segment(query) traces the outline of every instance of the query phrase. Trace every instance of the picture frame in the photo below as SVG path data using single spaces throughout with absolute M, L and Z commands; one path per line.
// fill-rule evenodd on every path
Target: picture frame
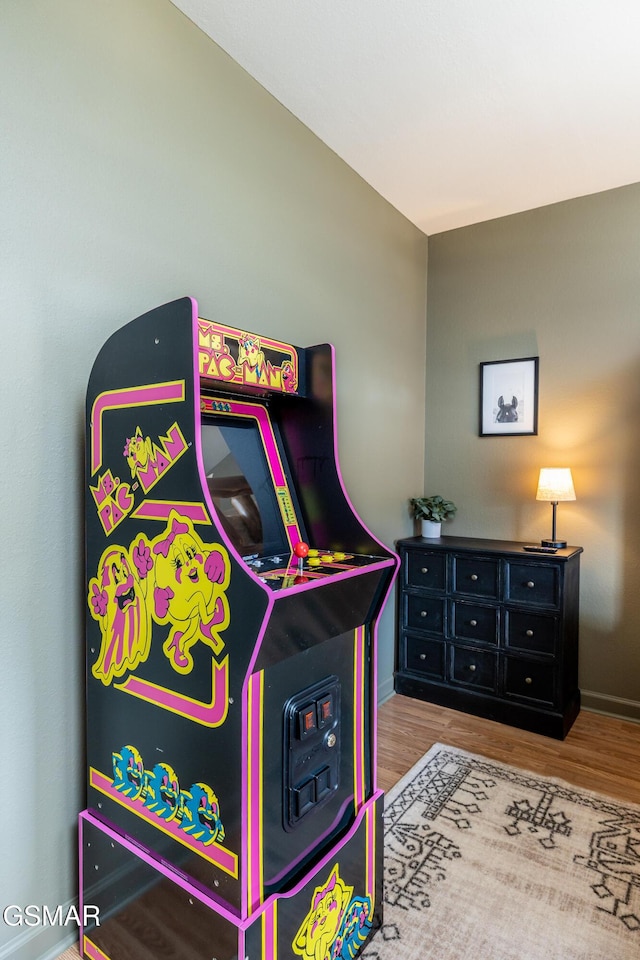
M 531 436 L 538 434 L 538 396 L 539 356 L 517 359 L 480 362 L 479 436 Z

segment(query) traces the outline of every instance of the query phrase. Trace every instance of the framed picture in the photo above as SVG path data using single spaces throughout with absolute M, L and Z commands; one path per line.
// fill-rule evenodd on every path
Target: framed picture
M 484 362 L 480 364 L 480 413 L 479 436 L 517 436 L 537 434 L 538 380 L 539 357 L 530 357 L 521 359 Z

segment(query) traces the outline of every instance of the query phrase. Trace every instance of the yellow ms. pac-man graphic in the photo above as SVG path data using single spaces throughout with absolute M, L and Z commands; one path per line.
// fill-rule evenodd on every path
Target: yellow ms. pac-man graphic
M 151 562 L 148 545 L 142 540 L 130 549 L 117 545 L 110 546 L 103 552 L 98 567 L 97 575 L 88 582 L 88 602 L 91 615 L 99 623 L 102 639 L 99 655 L 92 668 L 93 675 L 107 686 L 115 678 L 122 677 L 125 672 L 134 670 L 148 656 L 151 638 L 151 619 L 148 598 Z
M 142 533 L 127 547 L 114 544 L 103 551 L 96 576 L 91 578 L 88 587 L 88 604 L 92 617 L 100 624 L 101 648 L 91 672 L 105 685 L 137 668 L 149 656 L 153 622 L 171 627 L 162 648 L 173 668 L 180 673 L 189 673 L 193 667 L 192 648 L 199 640 L 209 646 L 217 656 L 225 646 L 221 634 L 229 624 L 229 606 L 226 594 L 230 578 L 230 562 L 226 550 L 218 544 L 205 544 L 194 528 L 191 520 L 172 509 L 165 529 L 150 542 Z
M 230 577 L 230 563 L 226 550 L 218 545 L 205 545 L 188 518 L 182 517 L 175 511 L 171 511 L 166 530 L 152 541 L 150 547 L 154 565 L 153 617 L 159 623 L 171 623 L 171 630 L 162 648 L 174 667 L 180 673 L 187 673 L 194 667 L 191 649 L 196 642 L 201 641 L 210 646 L 215 654 L 219 654 L 225 644 L 220 635 L 229 623 L 229 606 L 226 593 Z
M 315 888 L 310 908 L 297 933 L 292 944 L 293 951 L 305 960 L 353 960 L 372 930 L 372 907 L 370 897 L 353 896 L 353 886 L 347 885 L 339 875 L 339 864 L 336 863 L 324 885 Z

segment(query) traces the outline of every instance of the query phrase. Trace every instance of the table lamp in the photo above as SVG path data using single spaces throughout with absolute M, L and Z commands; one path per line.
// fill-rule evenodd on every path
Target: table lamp
M 556 511 L 558 502 L 575 500 L 576 496 L 570 468 L 541 468 L 539 478 L 536 499 L 552 503 L 552 532 L 551 539 L 543 539 L 541 543 L 543 547 L 562 548 L 567 546 L 567 541 L 556 539 Z

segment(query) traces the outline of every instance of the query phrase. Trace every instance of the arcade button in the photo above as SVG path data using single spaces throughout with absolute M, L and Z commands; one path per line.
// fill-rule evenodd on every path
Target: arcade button
M 338 552 L 334 553 L 334 559 L 337 561 L 342 561 L 346 559 L 346 554 L 342 552 Z
M 307 560 L 307 565 L 311 567 L 315 567 L 320 565 L 322 561 L 318 556 L 312 556 L 314 557 L 309 556 Z
M 313 735 L 317 730 L 317 726 L 316 703 L 311 703 L 299 710 L 297 716 L 297 720 L 298 738 L 301 740 Z
M 300 818 L 305 814 L 314 806 L 316 794 L 316 783 L 315 779 L 311 778 L 293 789 L 295 814 L 296 818 Z
M 315 797 L 317 803 L 324 798 L 332 789 L 331 770 L 329 766 L 325 766 L 314 776 L 315 786 Z
M 334 558 L 333 554 L 323 554 L 320 558 L 321 562 L 325 563 L 329 563 L 333 561 L 335 559 Z
M 329 695 L 317 701 L 318 715 L 318 724 L 319 728 L 322 728 L 333 719 L 333 699 L 331 695 Z
M 319 551 L 315 548 L 310 548 L 308 551 L 308 557 L 310 558 L 314 558 L 318 556 Z

